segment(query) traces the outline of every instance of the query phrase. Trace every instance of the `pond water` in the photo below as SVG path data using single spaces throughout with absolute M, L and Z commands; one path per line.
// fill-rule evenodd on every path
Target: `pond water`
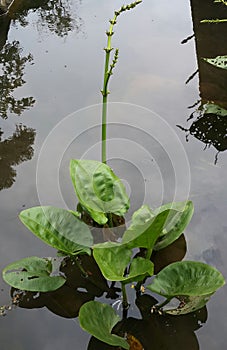
M 211 100 L 227 110 L 227 72 L 207 64 L 201 58 L 227 54 L 227 23 L 217 24 L 199 24 L 202 18 L 227 18 L 227 6 L 209 1 L 188 0 L 158 1 L 145 0 L 133 12 L 121 15 L 113 37 L 113 47 L 119 47 L 119 61 L 110 85 L 110 95 L 108 141 L 108 153 L 109 163 L 123 180 L 130 195 L 132 206 L 125 218 L 128 222 L 133 211 L 144 203 L 154 207 L 173 200 L 184 200 L 188 198 L 194 201 L 195 213 L 185 235 L 187 243 L 186 259 L 202 261 L 217 267 L 226 278 L 227 255 L 226 222 L 227 157 L 226 120 L 215 115 L 197 118 L 196 107 Z M 77 205 L 68 170 L 70 158 L 100 159 L 100 108 L 104 53 L 103 48 L 106 43 L 105 31 L 114 10 L 122 5 L 121 1 L 87 0 L 75 1 L 39 0 L 35 8 L 31 1 L 21 0 L 18 6 L 7 15 L 0 17 L 0 89 L 1 93 L 0 112 L 0 211 L 1 229 L 0 270 L 9 263 L 27 256 L 54 256 L 55 252 L 33 236 L 19 221 L 18 214 L 22 209 L 42 204 L 73 209 Z M 59 350 L 63 348 L 86 349 L 90 336 L 81 330 L 76 319 L 60 317 L 46 307 L 29 309 L 17 308 L 1 318 L 1 350 L 36 350 Z M 161 326 L 151 332 L 150 349 L 181 349 L 185 340 L 185 348 L 207 350 L 224 349 L 227 341 L 226 329 L 227 295 L 225 286 L 214 295 L 207 307 L 207 315 L 201 314 L 199 318 L 204 324 L 201 328 L 192 326 L 188 319 L 184 322 L 186 329 L 180 329 L 179 325 L 174 325 L 171 333 L 165 333 Z M 0 305 L 10 304 L 10 289 L 1 279 Z M 131 309 L 128 315 L 138 317 L 138 311 Z M 162 344 L 160 339 L 164 333 L 167 341 Z M 185 43 L 181 41 L 196 34 Z M 181 332 L 181 339 L 175 335 Z M 97 350 L 101 345 L 93 345 Z

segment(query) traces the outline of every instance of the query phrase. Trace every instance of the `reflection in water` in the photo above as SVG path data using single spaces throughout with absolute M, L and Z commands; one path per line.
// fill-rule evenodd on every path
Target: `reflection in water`
M 14 41 L 11 43 L 7 43 L 3 48 L 0 54 L 0 61 L 2 74 L 0 76 L 0 92 L 1 96 L 0 107 L 0 115 L 3 119 L 7 119 L 7 111 L 19 115 L 25 110 L 30 107 L 34 105 L 35 101 L 33 97 L 24 97 L 20 99 L 16 99 L 13 95 L 14 90 L 22 86 L 25 82 L 24 78 L 23 80 L 25 66 L 27 62 L 31 63 L 33 60 L 31 53 L 24 57 L 22 54 L 22 49 L 20 46 L 18 41 Z
M 24 126 L 20 125 L 16 126 L 16 130 L 11 137 L 7 138 L 9 139 L 2 140 L 2 136 L 3 132 L 0 128 L 0 170 L 1 168 L 0 177 L 0 190 L 11 187 L 15 181 L 16 170 L 12 167 L 32 158 L 33 154 L 33 150 L 32 146 L 34 142 L 35 135 L 35 131 L 32 129 Z
M 47 2 L 44 0 L 45 4 L 38 9 L 38 15 L 40 20 L 38 22 L 38 28 L 40 29 L 43 27 L 43 23 L 46 23 L 46 25 L 51 32 L 61 37 L 66 36 L 70 31 L 75 30 L 79 31 L 81 27 L 82 23 L 82 19 L 78 17 L 72 18 L 72 1 L 56 0 L 51 0 Z
M 88 301 L 92 300 L 96 297 L 101 297 L 105 292 L 107 298 L 116 299 L 120 290 L 113 285 L 109 286 L 106 280 L 101 273 L 93 257 L 86 255 L 82 255 L 78 263 L 82 264 L 84 270 L 89 272 L 89 277 L 82 275 L 81 271 L 76 262 L 68 258 L 63 260 L 60 270 L 66 276 L 67 280 L 64 286 L 53 292 L 40 293 L 26 292 L 21 292 L 12 288 L 11 293 L 12 298 L 14 299 L 16 295 L 19 295 L 17 306 L 28 309 L 46 307 L 55 314 L 67 318 L 73 318 L 77 317 L 81 306 Z
M 73 13 L 73 6 L 75 6 L 74 1 L 66 0 L 14 0 L 7 14 L 13 21 L 14 23 L 18 23 L 25 28 L 29 23 L 26 17 L 30 11 L 36 12 L 37 17 L 36 24 L 37 22 L 37 27 L 41 32 L 44 28 L 48 28 L 50 32 L 62 37 L 66 36 L 69 32 L 75 30 L 79 31 L 81 28 L 82 22 L 81 18 L 80 18 Z
M 151 313 L 151 308 L 158 302 L 152 296 L 144 294 L 144 295 L 138 297 L 136 303 L 141 313 L 142 319 L 138 319 L 130 317 L 117 324 L 114 329 L 114 333 L 121 335 L 126 333 L 134 336 L 142 345 L 144 350 L 161 350 L 159 349 L 168 350 L 199 350 L 199 344 L 196 336 L 194 332 L 200 328 L 207 321 L 207 311 L 205 307 L 193 313 L 187 314 L 189 315 L 175 316 L 154 314 Z M 117 349 L 117 347 L 109 346 L 93 337 L 92 337 L 88 346 L 88 350 L 112 350 Z M 140 347 L 134 347 L 139 350 L 143 348 Z
M 32 64 L 33 58 L 30 53 L 26 56 L 23 55 L 23 50 L 20 45 L 19 41 L 7 42 L 9 29 L 11 24 L 25 26 L 29 23 L 26 18 L 31 11 L 35 11 L 38 17 L 37 22 L 37 26 L 39 30 L 46 27 L 52 32 L 61 37 L 65 36 L 71 31 L 75 29 L 79 30 L 81 26 L 81 19 L 73 15 L 73 2 L 65 0 L 15 0 L 11 1 L 0 1 L 1 6 L 0 11 L 0 97 L 0 117 L 7 120 L 9 113 L 20 115 L 27 109 L 34 105 L 35 99 L 31 96 L 18 99 L 13 96 L 14 91 L 25 84 L 24 75 L 25 66 L 29 63 Z M 5 140 L 1 140 L 3 132 L 0 128 L 0 164 L 1 168 L 0 179 L 0 190 L 4 188 L 9 188 L 14 183 L 16 175 L 16 170 L 12 167 L 24 161 L 32 158 L 33 154 L 33 146 L 35 135 L 35 130 L 17 125 L 16 130 L 12 136 Z M 8 9 L 6 5 L 11 4 Z
M 206 145 L 204 149 L 211 146 L 215 147 L 218 152 L 215 157 L 215 164 L 217 163 L 218 157 L 218 153 L 227 150 L 227 120 L 226 116 L 221 116 L 217 114 L 209 113 L 205 113 L 196 119 L 191 125 L 189 129 L 186 129 L 178 125 L 177 126 L 182 130 L 187 132 L 201 141 Z M 188 140 L 188 134 L 186 139 Z
M 12 304 L 20 307 L 29 309 L 46 307 L 55 314 L 65 318 L 74 318 L 78 316 L 80 308 L 83 304 L 98 297 L 102 297 L 105 293 L 105 298 L 118 299 L 120 290 L 113 282 L 110 286 L 101 273 L 99 268 L 92 256 L 85 255 L 81 255 L 77 261 L 67 258 L 63 259 L 60 266 L 60 270 L 66 278 L 66 285 L 53 292 L 40 293 L 30 292 L 25 292 L 11 288 Z M 122 321 L 114 328 L 114 332 L 120 335 L 126 332 L 131 334 L 130 340 L 135 341 L 134 337 L 138 339 L 138 344 L 142 344 L 145 349 L 149 349 L 152 341 L 152 349 L 174 349 L 179 350 L 183 348 L 187 350 L 199 350 L 198 343 L 193 331 L 200 327 L 198 322 L 205 322 L 206 318 L 206 311 L 203 309 L 192 314 L 184 316 L 175 316 L 152 314 L 151 309 L 158 301 L 148 295 L 137 295 L 136 303 L 142 315 L 142 319 L 138 319 L 130 317 Z M 183 233 L 176 241 L 166 248 L 152 255 L 152 260 L 157 266 L 155 273 L 172 262 L 182 260 L 186 252 L 186 243 Z M 92 337 L 87 349 L 117 349 L 101 342 Z M 188 345 L 183 344 L 186 338 Z
M 227 15 L 227 8 L 219 4 L 215 4 L 213 0 L 201 1 L 191 0 L 191 6 L 197 56 L 197 60 L 199 73 L 199 85 L 200 93 L 199 110 L 192 113 L 188 120 L 196 118 L 189 128 L 180 127 L 182 130 L 187 131 L 193 136 L 203 142 L 207 146 L 214 146 L 218 152 L 224 152 L 227 148 L 227 124 L 226 117 L 213 113 L 200 112 L 205 104 L 209 103 L 213 103 L 227 110 L 227 70 L 221 69 L 213 66 L 204 61 L 203 58 L 213 58 L 220 55 L 226 55 L 227 49 L 227 23 L 213 24 L 201 24 L 200 21 L 207 18 L 225 18 Z M 214 159 L 216 164 L 218 153 Z M 190 108 L 196 107 L 196 103 L 195 105 Z M 199 116 L 196 115 L 198 111 Z

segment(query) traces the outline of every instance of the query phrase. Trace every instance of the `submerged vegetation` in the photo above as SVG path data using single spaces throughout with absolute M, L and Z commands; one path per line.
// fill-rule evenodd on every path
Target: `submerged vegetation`
M 108 83 L 118 60 L 118 48 L 113 53 L 112 43 L 113 29 L 119 16 L 124 12 L 132 9 L 143 1 L 137 0 L 131 4 L 121 7 L 119 11 L 115 11 L 114 16 L 110 23 L 110 29 L 106 32 L 107 40 L 103 87 L 102 136 L 102 161 L 73 159 L 70 163 L 70 175 L 79 203 L 77 210 L 67 210 L 50 206 L 39 206 L 23 210 L 19 216 L 20 220 L 33 234 L 58 251 L 59 259 L 53 258 L 28 257 L 6 266 L 3 271 L 3 279 L 11 286 L 18 291 L 47 293 L 52 291 L 56 291 L 69 285 L 69 279 L 65 267 L 69 262 L 79 270 L 78 285 L 76 278 L 74 282 L 77 287 L 81 287 L 81 276 L 83 276 L 85 289 L 89 292 L 91 286 L 96 289 L 95 296 L 101 296 L 100 291 L 107 293 L 107 297 L 114 299 L 118 292 L 122 294 L 121 301 L 123 312 L 123 319 L 127 319 L 127 312 L 130 306 L 127 294 L 127 284 L 134 289 L 137 302 L 143 297 L 146 290 L 156 294 L 159 298 L 149 310 L 149 314 L 161 315 L 165 317 L 183 315 L 196 311 L 204 307 L 212 295 L 225 284 L 222 274 L 215 268 L 201 262 L 189 261 L 174 261 L 161 269 L 157 268 L 154 255 L 178 241 L 191 220 L 194 210 L 193 203 L 189 200 L 165 204 L 158 208 L 154 209 L 144 205 L 134 212 L 129 227 L 125 228 L 121 239 L 114 240 L 114 225 L 124 223 L 124 216 L 131 205 L 123 183 L 107 164 L 106 143 Z M 94 301 L 94 296 L 80 301 L 77 313 L 81 327 L 99 340 L 113 346 L 129 349 L 134 335 L 125 337 L 124 325 L 118 327 L 121 319 L 110 305 Z M 113 241 L 95 244 L 92 233 L 92 226 L 96 226 L 110 233 Z M 91 260 L 96 269 L 96 273 L 86 267 L 86 259 Z M 177 300 L 175 307 L 170 303 Z

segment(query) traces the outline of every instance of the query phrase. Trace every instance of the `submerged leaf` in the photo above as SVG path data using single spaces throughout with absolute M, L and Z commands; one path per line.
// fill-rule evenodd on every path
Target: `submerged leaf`
M 168 209 L 172 209 L 170 214 L 165 223 L 164 227 L 160 236 L 158 240 L 155 245 L 154 249 L 157 250 L 163 249 L 178 239 L 185 229 L 190 221 L 193 214 L 194 208 L 193 204 L 190 200 L 185 202 L 180 202 L 170 203 L 163 206 L 155 210 L 154 213 L 158 212 L 162 212 Z
M 108 220 L 105 213 L 113 213 L 117 215 L 122 216 L 126 213 L 129 207 L 129 200 L 124 186 L 120 179 L 115 175 L 110 167 L 103 163 L 91 160 L 71 160 L 70 165 L 70 173 L 74 188 L 81 205 L 85 207 L 93 219 L 101 225 L 105 224 Z
M 52 264 L 50 260 L 38 258 L 39 257 L 30 257 L 28 258 L 22 259 L 9 265 L 5 267 L 2 273 L 4 281 L 15 288 L 22 290 L 38 292 L 44 292 L 53 291 L 61 287 L 66 281 L 64 277 L 60 276 L 51 276 L 52 268 Z
M 224 276 L 215 268 L 201 262 L 187 261 L 173 263 L 166 267 L 158 273 L 151 284 L 146 287 L 153 292 L 163 296 L 170 300 L 175 297 L 184 297 L 184 303 L 190 303 L 187 307 L 185 306 L 184 311 L 191 312 L 205 305 L 209 298 L 214 292 L 225 284 Z M 196 298 L 200 296 L 200 299 Z
M 46 243 L 62 252 L 73 255 L 81 253 L 86 253 L 90 254 L 90 248 L 93 243 L 93 238 L 87 225 L 85 224 L 74 215 L 66 210 L 49 206 L 44 206 L 42 207 L 35 207 L 24 210 L 20 213 L 19 217 L 23 224 L 38 237 Z
M 129 349 L 129 345 L 125 339 L 116 335 L 111 333 L 114 326 L 120 321 L 120 317 L 118 316 L 110 305 L 101 303 L 96 301 L 90 301 L 83 305 L 80 310 L 79 315 L 80 327 L 98 339 L 104 342 L 113 346 L 120 346 L 125 349 Z
M 203 58 L 203 60 L 210 64 L 215 66 L 219 68 L 226 69 L 227 69 L 227 56 L 218 56 L 214 58 Z

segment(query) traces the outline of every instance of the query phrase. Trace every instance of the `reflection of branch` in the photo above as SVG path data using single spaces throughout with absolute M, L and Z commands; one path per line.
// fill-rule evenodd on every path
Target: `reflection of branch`
M 188 80 L 184 83 L 187 84 L 198 74 L 199 70 L 198 69 L 187 79 Z
M 186 43 L 191 39 L 196 36 L 195 35 L 195 34 L 188 36 L 187 38 L 181 41 L 181 44 L 185 44 Z
M 2 135 L 3 133 L 0 128 L 0 166 L 1 170 L 0 177 L 0 190 L 11 187 L 15 181 L 16 171 L 12 167 L 32 158 L 34 152 L 32 146 L 34 142 L 35 136 L 35 130 L 21 125 L 17 125 L 15 131 L 12 136 L 7 139 L 2 141 Z
M 23 80 L 24 70 L 25 66 L 27 62 L 31 63 L 33 59 L 32 55 L 22 56 L 22 50 L 19 45 L 19 41 L 14 41 L 11 43 L 7 43 L 4 47 L 1 53 L 0 60 L 0 64 L 2 64 L 2 71 L 3 73 L 0 77 L 0 93 L 1 97 L 0 106 L 0 115 L 3 119 L 7 119 L 7 112 L 8 110 L 12 113 L 19 115 L 26 109 L 32 106 L 36 101 L 31 97 L 26 97 L 19 99 L 15 99 L 12 94 L 15 89 L 22 86 L 26 82 Z

